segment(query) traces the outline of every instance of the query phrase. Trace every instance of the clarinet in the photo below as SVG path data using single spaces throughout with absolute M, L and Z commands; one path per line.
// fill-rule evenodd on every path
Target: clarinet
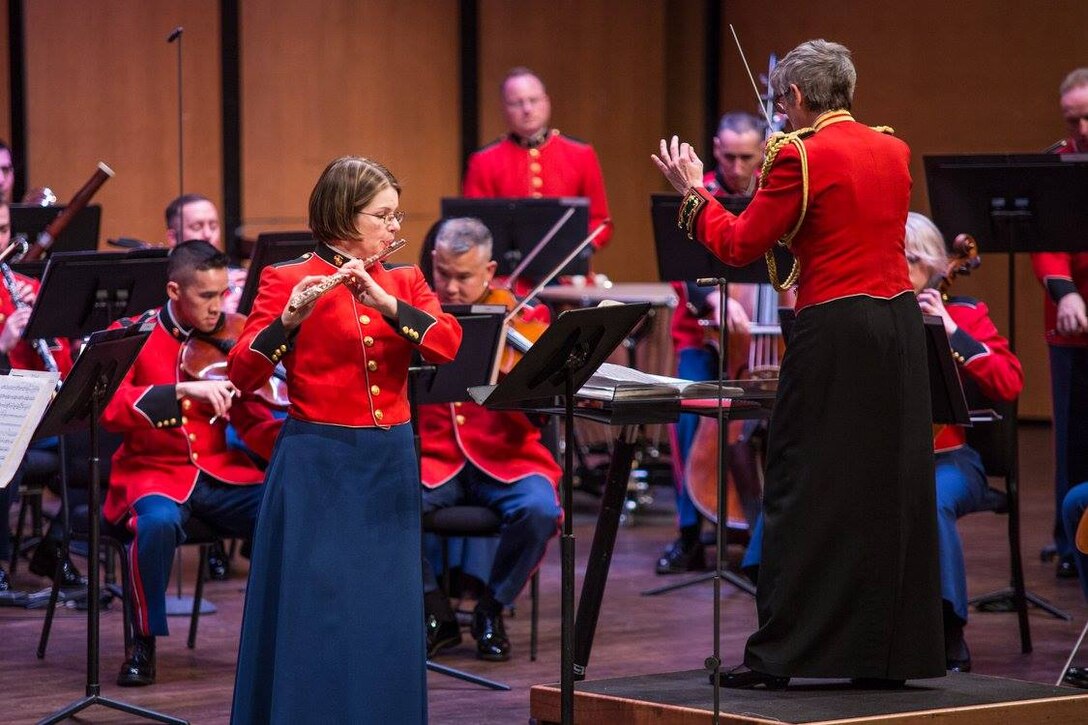
M 6 262 L 0 262 L 0 273 L 3 277 L 4 283 L 11 297 L 16 309 L 24 309 L 31 306 L 21 297 L 18 288 L 18 284 L 13 272 Z M 51 372 L 59 372 L 59 368 L 46 340 L 41 338 L 28 341 L 41 360 L 46 371 Z M 18 238 L 13 241 L 13 245 L 27 246 L 25 239 Z

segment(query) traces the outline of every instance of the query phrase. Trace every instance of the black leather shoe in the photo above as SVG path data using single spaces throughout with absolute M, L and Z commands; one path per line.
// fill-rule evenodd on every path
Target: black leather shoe
M 509 659 L 511 646 L 506 634 L 500 607 L 497 612 L 488 607 L 478 604 L 475 609 L 473 615 L 472 634 L 477 642 L 477 657 L 484 660 L 493 661 L 505 661 Z
M 2 592 L 10 590 L 10 581 L 8 575 L 4 569 L 0 567 L 0 592 Z
M 956 672 L 970 672 L 972 667 L 971 655 L 961 629 L 957 630 L 946 631 L 945 651 L 946 655 L 946 670 Z
M 865 677 L 859 678 L 851 678 L 851 684 L 855 687 L 861 689 L 884 690 L 890 690 L 905 688 L 906 681 L 902 679 L 874 678 Z
M 208 573 L 209 579 L 216 581 L 221 581 L 226 580 L 229 576 L 229 568 L 228 557 L 221 541 L 217 541 L 209 546 L 207 557 Z
M 1088 667 L 1082 667 L 1074 666 L 1068 668 L 1063 677 L 1062 683 L 1068 685 L 1080 688 L 1088 689 Z
M 774 676 L 751 669 L 744 665 L 739 665 L 726 672 L 719 672 L 719 680 L 722 687 L 734 689 L 750 689 L 761 685 L 770 690 L 780 690 L 786 688 L 790 680 L 789 677 Z M 713 673 L 711 673 L 709 681 L 713 684 Z
M 1078 576 L 1076 565 L 1072 554 L 1068 554 L 1059 558 L 1056 570 L 1056 577 L 1060 579 L 1072 579 Z
M 427 641 L 427 655 L 428 659 L 435 657 L 438 652 L 455 647 L 461 642 L 462 637 L 459 625 L 456 620 L 440 620 L 434 614 L 426 616 L 425 624 Z
M 125 687 L 146 686 L 155 683 L 155 637 L 135 636 L 117 678 L 117 685 Z
M 51 539 L 44 539 L 37 547 L 29 563 L 28 569 L 34 574 L 52 579 L 56 571 L 57 562 L 61 555 L 62 544 Z M 59 585 L 63 588 L 74 588 L 87 586 L 87 578 L 80 573 L 70 558 L 66 557 L 61 564 Z
M 706 570 L 705 549 L 701 542 L 685 545 L 681 539 L 676 539 L 663 553 L 656 564 L 656 573 L 662 575 Z

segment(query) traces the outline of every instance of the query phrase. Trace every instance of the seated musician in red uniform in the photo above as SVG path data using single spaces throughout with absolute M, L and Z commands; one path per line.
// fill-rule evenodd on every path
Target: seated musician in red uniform
M 12 271 L 5 262 L 3 268 L 4 284 L 0 296 L 0 366 L 6 369 L 45 370 L 55 366 L 63 377 L 71 369 L 72 361 L 68 341 L 55 339 L 36 343 L 23 339 L 23 333 L 29 320 L 40 284 L 36 280 Z M 23 478 L 28 473 L 47 472 L 59 467 L 56 438 L 32 443 L 12 481 L 0 491 L 0 563 L 11 560 L 9 511 Z M 43 576 L 52 577 L 55 571 L 63 534 L 59 527 L 54 526 L 36 549 L 30 564 L 31 572 Z M 10 208 L 0 195 L 0 251 L 7 250 L 11 240 Z M 66 557 L 61 566 L 61 585 L 69 587 L 84 584 L 86 580 Z M 12 175 L 3 170 L 11 166 L 10 150 L 0 142 L 0 174 L 9 179 Z M 7 573 L 0 564 L 0 591 L 7 591 L 10 587 Z
M 237 397 L 237 391 L 228 380 L 192 380 L 179 367 L 180 352 L 191 335 L 213 332 L 222 322 L 222 301 L 227 290 L 227 257 L 207 242 L 194 239 L 174 247 L 168 262 L 167 305 L 116 325 L 154 322 L 152 333 L 105 410 L 101 420 L 106 429 L 123 434 L 123 443 L 114 455 L 103 513 L 108 523 L 122 527 L 130 538 L 129 549 L 133 573 L 133 642 L 116 681 L 123 686 L 149 685 L 155 681 L 155 637 L 169 634 L 164 601 L 176 547 L 184 542 L 183 526 L 192 515 L 232 536 L 250 537 L 261 501 L 263 473 L 243 452 L 228 448 L 226 439 L 227 417 L 254 451 L 269 457 L 279 426 L 262 403 Z
M 982 394 L 995 401 L 1014 401 L 1023 388 L 1023 374 L 1019 361 L 989 316 L 986 304 L 978 299 L 961 296 L 947 297 L 934 287 L 949 270 L 949 259 L 943 237 L 934 223 L 922 214 L 910 212 L 906 224 L 905 249 L 911 280 L 922 311 L 942 318 L 961 376 L 975 384 Z M 967 618 L 966 576 L 962 546 L 956 526 L 956 519 L 970 512 L 993 509 L 994 503 L 978 453 L 967 445 L 964 430 L 961 426 L 941 425 L 935 429 L 934 443 L 941 585 L 947 670 L 971 671 L 971 658 L 963 633 Z
M 549 126 L 551 111 L 550 99 L 540 78 L 529 68 L 515 67 L 508 72 L 501 85 L 501 98 L 508 134 L 470 155 L 462 189 L 463 196 L 476 198 L 505 197 L 531 198 L 580 196 L 589 198 L 589 227 L 591 231 L 609 219 L 609 213 L 603 176 L 596 152 L 590 144 L 566 135 Z M 608 243 L 613 231 L 609 225 L 594 241 L 595 248 L 601 248 Z
M 472 633 L 477 642 L 477 655 L 484 660 L 507 660 L 511 651 L 502 616 L 503 608 L 512 605 L 544 555 L 548 540 L 557 533 L 560 511 L 555 490 L 562 473 L 551 453 L 541 442 L 539 430 L 520 412 L 492 411 L 471 402 L 421 406 L 419 416 L 422 452 L 423 513 L 458 504 L 486 506 L 501 514 L 503 525 L 484 593 L 474 611 Z M 435 290 L 441 302 L 448 304 L 473 304 L 486 298 L 497 263 L 491 259 L 492 236 L 485 225 L 474 218 L 447 219 L 437 232 L 433 261 Z M 444 594 L 439 591 L 431 564 L 424 562 L 424 582 L 429 654 L 461 642 L 460 630 Z
M 745 112 L 731 112 L 722 116 L 713 144 L 713 154 L 718 166 L 704 174 L 704 186 L 717 197 L 751 196 L 755 190 L 763 157 L 763 141 L 767 127 L 763 120 Z M 715 380 L 718 373 L 717 351 L 706 344 L 708 329 L 699 322 L 704 319 L 718 321 L 723 318 L 718 308 L 718 292 L 716 288 L 701 288 L 692 283 L 672 282 L 678 297 L 678 304 L 671 319 L 671 332 L 677 363 L 677 377 L 690 380 Z M 699 422 L 699 416 L 685 413 L 670 430 L 679 537 L 662 552 L 657 562 L 656 573 L 663 574 L 705 570 L 707 566 L 701 535 L 703 517 L 689 494 L 684 475 L 686 464 Z M 729 334 L 747 332 L 750 321 L 745 301 L 750 311 L 756 285 L 730 284 L 725 321 Z M 758 514 L 758 496 L 753 506 Z

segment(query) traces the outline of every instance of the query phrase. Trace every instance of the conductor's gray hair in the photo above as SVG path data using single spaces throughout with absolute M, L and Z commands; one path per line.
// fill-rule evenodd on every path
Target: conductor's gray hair
M 816 113 L 851 108 L 856 81 L 856 71 L 852 62 L 850 51 L 843 45 L 821 39 L 806 41 L 790 51 L 776 66 L 771 75 L 771 86 L 776 97 L 786 93 L 792 83 L 800 89 L 807 110 Z

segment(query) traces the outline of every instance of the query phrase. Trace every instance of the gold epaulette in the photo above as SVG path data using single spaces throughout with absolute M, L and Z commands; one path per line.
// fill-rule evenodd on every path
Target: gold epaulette
M 809 181 L 807 155 L 803 140 L 817 132 L 811 126 L 790 133 L 776 132 L 767 141 L 764 160 L 758 186 L 763 189 L 769 179 L 771 168 L 779 152 L 787 145 L 792 144 L 797 148 L 801 164 L 802 180 L 802 198 L 800 215 L 794 227 L 777 242 L 789 249 L 793 238 L 799 230 L 806 216 L 809 191 Z M 769 279 L 773 287 L 780 291 L 786 291 L 796 283 L 800 272 L 800 262 L 795 257 L 791 270 L 784 281 L 779 279 L 776 261 L 772 250 L 768 250 L 765 255 Z
M 877 132 L 892 135 L 896 134 L 894 128 L 889 126 L 883 125 L 879 125 L 877 126 L 870 126 L 871 129 Z

